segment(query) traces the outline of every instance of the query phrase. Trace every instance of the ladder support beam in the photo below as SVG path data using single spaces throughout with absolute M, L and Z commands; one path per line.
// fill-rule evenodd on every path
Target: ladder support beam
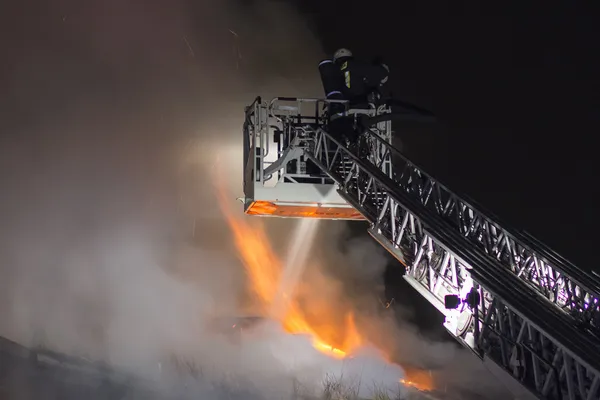
M 494 365 L 497 373 L 512 378 L 510 388 L 521 394 L 529 393 L 541 399 L 572 400 L 600 400 L 600 276 L 584 272 L 526 233 L 511 228 L 465 196 L 458 196 L 406 158 L 392 145 L 391 112 L 387 107 L 347 111 L 347 116 L 354 118 L 354 128 L 364 130 L 359 143 L 359 154 L 349 150 L 341 138 L 332 136 L 328 131 L 327 100 L 311 99 L 277 98 L 267 104 L 258 99 L 247 111 L 245 126 L 246 187 L 251 184 L 257 194 L 266 187 L 265 172 L 279 174 L 277 179 L 298 188 L 298 193 L 304 193 L 307 184 L 302 183 L 283 166 L 292 162 L 311 162 L 318 168 L 317 174 L 307 171 L 302 179 L 317 179 L 331 187 L 331 192 L 371 223 L 369 234 L 400 261 L 406 268 L 405 280 L 445 316 L 444 326 L 455 339 L 474 352 L 487 365 Z M 274 191 L 280 199 L 283 187 L 280 182 Z M 284 135 L 276 141 L 271 137 L 274 130 Z M 302 155 L 290 152 L 290 148 L 301 149 Z M 305 112 L 306 105 L 314 106 L 311 112 Z
M 372 223 L 373 235 L 388 248 L 401 253 L 407 267 L 408 281 L 446 316 L 445 326 L 454 337 L 476 353 L 493 361 L 527 389 L 541 398 L 554 399 L 584 399 L 600 397 L 596 382 L 600 377 L 600 350 L 596 336 L 574 326 L 571 316 L 559 309 L 548 299 L 541 296 L 528 282 L 509 270 L 492 254 L 477 246 L 443 216 L 427 207 L 426 198 L 431 197 L 435 184 L 428 185 L 433 190 L 422 192 L 417 196 L 401 187 L 374 164 L 358 157 L 325 131 L 318 129 L 315 138 L 315 152 L 306 155 L 337 182 L 340 194 Z M 455 295 L 464 300 L 474 293 L 479 297 L 479 304 L 469 305 L 464 301 L 460 309 L 441 309 L 447 295 Z M 336 156 L 327 158 L 319 156 L 327 153 Z M 339 168 L 339 163 L 346 163 L 344 168 Z

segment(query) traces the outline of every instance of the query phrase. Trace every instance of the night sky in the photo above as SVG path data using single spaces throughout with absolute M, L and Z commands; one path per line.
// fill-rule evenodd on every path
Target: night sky
M 369 59 L 374 55 L 382 55 L 392 70 L 391 88 L 395 97 L 414 102 L 435 112 L 440 121 L 435 127 L 396 129 L 409 157 L 454 189 L 468 194 L 516 227 L 528 230 L 581 267 L 594 269 L 594 241 L 598 236 L 592 228 L 598 220 L 595 193 L 597 133 L 600 121 L 600 93 L 598 28 L 594 28 L 595 17 L 580 10 L 553 10 L 542 16 L 523 12 L 509 16 L 456 7 L 431 9 L 415 7 L 411 2 L 372 1 L 369 8 L 354 6 L 361 14 L 345 13 L 343 21 L 347 29 L 334 29 L 342 2 L 334 1 L 323 3 L 308 0 L 305 6 L 326 49 L 330 51 L 343 45 L 351 48 L 357 56 Z M 386 13 L 393 2 L 395 11 Z
M 390 88 L 396 98 L 412 102 L 433 111 L 440 121 L 434 126 L 396 126 L 396 133 L 407 156 L 455 191 L 467 194 L 516 228 L 527 230 L 581 268 L 600 271 L 595 262 L 597 233 L 594 227 L 598 222 L 596 190 L 598 128 L 600 124 L 599 44 L 595 13 L 574 7 L 555 8 L 541 7 L 489 10 L 458 5 L 441 7 L 419 2 L 373 0 L 368 2 L 303 0 L 301 7 L 327 51 L 331 53 L 338 47 L 349 47 L 357 57 L 369 59 L 376 55 L 381 55 L 391 68 Z M 422 303 L 399 278 L 399 270 L 391 265 L 388 276 L 392 294 L 404 302 Z M 429 326 L 421 317 L 416 321 Z
M 349 47 L 359 59 L 381 56 L 391 69 L 390 87 L 396 97 L 434 111 L 440 121 L 430 126 L 395 126 L 405 155 L 457 192 L 464 192 L 517 228 L 527 230 L 581 268 L 600 271 L 595 262 L 598 221 L 596 192 L 597 136 L 600 126 L 600 45 L 597 13 L 571 5 L 551 9 L 547 2 L 520 2 L 519 7 L 488 10 L 461 2 L 436 2 L 376 0 L 285 0 L 296 4 L 329 54 L 341 47 Z M 119 17 L 120 25 L 93 25 L 94 20 L 105 21 L 106 16 L 96 16 L 90 5 L 100 6 L 103 2 L 81 2 L 74 11 L 70 1 L 52 2 L 32 0 L 12 3 L 18 10 L 11 13 L 0 8 L 0 18 L 8 33 L 0 37 L 0 57 L 4 56 L 0 71 L 0 123 L 4 134 L 18 132 L 10 123 L 43 126 L 47 120 L 69 126 L 69 107 L 84 98 L 95 104 L 94 94 L 112 106 L 113 96 L 128 107 L 136 102 L 122 96 L 128 90 L 138 93 L 137 85 L 162 90 L 162 85 L 151 86 L 147 77 L 160 81 L 182 101 L 235 85 L 224 78 L 214 87 L 203 81 L 191 90 L 185 74 L 179 79 L 178 72 L 194 70 L 194 78 L 204 72 L 213 81 L 211 68 L 221 73 L 222 65 L 210 64 L 210 56 L 191 58 L 176 21 L 162 15 L 174 3 L 146 2 L 143 9 L 155 8 L 156 19 L 173 22 L 173 37 L 166 35 L 165 43 L 155 44 L 145 37 L 159 30 L 136 20 L 138 2 Z M 389 295 L 419 311 L 412 320 L 423 327 L 441 326 L 439 313 L 402 280 L 400 264 L 390 261 L 387 277 Z M 206 19 L 203 7 L 193 17 L 197 49 L 204 45 L 217 59 L 230 48 L 232 37 L 225 24 L 219 27 L 220 37 L 205 34 L 222 21 Z M 150 60 L 168 60 L 181 67 L 157 76 L 158 67 L 120 46 L 124 34 L 139 35 L 139 42 L 151 44 L 140 53 Z M 108 85 L 98 77 L 107 77 L 104 56 L 117 63 L 127 89 L 117 90 L 120 80 Z M 12 105 L 10 75 L 17 71 L 26 90 L 21 108 Z M 58 143 L 55 136 L 40 129 L 44 135 L 39 143 Z M 200 100 L 185 105 L 197 119 Z M 91 43 L 106 51 L 108 56 L 87 43 L 97 35 L 108 41 Z M 4 167 L 4 174 L 16 182 L 19 174 Z M 18 57 L 34 60 L 22 67 L 13 60 Z M 184 2 L 192 11 L 202 0 Z M 138 65 L 156 67 L 139 72 Z M 123 54 L 131 55 L 125 63 L 119 59 Z M 265 76 L 272 72 L 258 64 Z M 157 104 L 169 102 L 159 95 Z M 272 51 L 266 47 L 255 46 L 266 53 Z M 140 137 L 146 139 L 147 133 L 140 129 Z M 270 57 L 259 52 L 261 61 Z M 114 137 L 118 138 L 122 131 L 115 130 Z M 79 69 L 80 63 L 91 70 Z M 243 50 L 250 54 L 254 46 Z

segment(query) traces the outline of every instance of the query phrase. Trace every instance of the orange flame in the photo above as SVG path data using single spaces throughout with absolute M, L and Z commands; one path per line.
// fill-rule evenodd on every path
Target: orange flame
M 227 205 L 228 199 L 222 187 L 217 187 L 219 200 L 221 208 L 233 235 L 234 242 L 248 277 L 249 288 L 257 301 L 263 315 L 268 314 L 274 302 L 283 302 L 277 306 L 282 311 L 274 317 L 279 318 L 285 331 L 292 334 L 302 334 L 307 335 L 311 338 L 314 348 L 335 358 L 343 358 L 360 346 L 363 341 L 356 327 L 353 314 L 349 312 L 342 318 L 338 315 L 318 315 L 332 313 L 324 309 L 309 313 L 300 304 L 297 288 L 293 288 L 295 292 L 278 295 L 280 278 L 283 271 L 283 263 L 272 248 L 261 220 L 255 217 L 246 217 L 243 213 L 238 218 Z M 252 225 L 247 219 L 252 218 Z
M 407 379 L 402 379 L 401 378 L 400 383 L 406 387 L 411 387 L 416 389 L 420 391 L 429 391 L 433 390 L 433 385 L 431 381 L 431 378 L 423 380 L 417 381 L 415 381 Z
M 217 184 L 217 194 L 221 208 L 231 230 L 236 248 L 247 274 L 249 288 L 259 304 L 262 315 L 268 315 L 274 302 L 283 302 L 278 309 L 283 310 L 276 316 L 286 332 L 293 334 L 302 334 L 310 336 L 314 349 L 338 359 L 343 359 L 364 344 L 364 339 L 357 330 L 353 313 L 348 310 L 340 316 L 339 307 L 314 307 L 303 307 L 299 297 L 299 292 L 308 292 L 311 297 L 319 296 L 318 291 L 304 281 L 302 288 L 294 288 L 295 292 L 278 295 L 280 278 L 283 272 L 283 264 L 272 247 L 261 219 L 256 217 L 249 217 L 241 212 L 237 217 L 228 205 L 229 199 L 223 187 Z M 425 392 L 434 389 L 430 372 L 417 369 L 405 369 L 406 377 L 399 382 Z

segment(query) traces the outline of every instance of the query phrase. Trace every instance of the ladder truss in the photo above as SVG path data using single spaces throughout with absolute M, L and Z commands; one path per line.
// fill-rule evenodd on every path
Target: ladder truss
M 317 133 L 316 145 L 310 157 L 338 183 L 341 195 L 372 223 L 371 234 L 407 267 L 407 280 L 446 316 L 445 326 L 451 334 L 481 357 L 492 360 L 526 388 L 541 398 L 560 399 L 600 399 L 600 349 L 597 338 L 587 330 L 573 324 L 573 318 L 539 293 L 540 285 L 533 285 L 530 276 L 506 267 L 496 251 L 488 251 L 481 244 L 488 240 L 495 244 L 507 243 L 504 247 L 516 248 L 515 254 L 522 258 L 525 250 L 517 248 L 518 239 L 508 233 L 446 189 L 429 178 L 429 185 L 422 177 L 418 186 L 414 177 L 427 176 L 412 164 L 393 180 L 374 164 L 364 161 L 321 128 Z M 389 143 L 378 140 L 377 135 L 366 132 L 372 142 L 376 142 L 380 153 L 398 153 Z M 466 301 L 457 308 L 448 310 L 446 302 L 449 295 Z M 551 268 L 548 262 L 528 247 L 531 257 Z M 481 232 L 495 232 L 486 237 Z M 407 169 L 413 174 L 407 178 Z M 437 190 L 438 198 L 432 195 Z
M 280 142 L 288 144 L 277 151 L 280 156 L 300 151 L 304 158 L 318 167 L 317 177 L 329 179 L 341 201 L 371 223 L 369 234 L 406 266 L 405 280 L 445 315 L 445 327 L 457 340 L 470 349 L 485 362 L 498 366 L 513 392 L 543 399 L 600 400 L 600 278 L 582 271 L 527 234 L 509 227 L 471 200 L 453 193 L 401 154 L 392 144 L 388 109 L 384 107 L 366 112 L 348 110 L 346 116 L 354 116 L 356 125 L 364 129 L 359 150 L 349 148 L 343 140 L 329 132 L 325 109 L 329 102 L 325 100 L 284 99 L 293 103 L 311 102 L 317 105 L 313 120 L 300 118 L 299 108 L 277 108 L 272 105 L 281 98 L 262 106 L 259 98 L 253 108 L 265 107 L 266 112 L 247 115 L 245 127 L 246 153 L 245 188 L 251 180 L 257 189 L 265 170 L 252 157 L 258 144 L 269 140 L 268 115 L 278 121 L 277 132 L 289 135 Z M 374 120 L 370 128 L 365 121 L 366 116 Z M 302 185 L 298 182 L 296 192 L 302 196 Z M 296 117 L 284 115 L 286 110 L 292 110 Z
M 465 237 L 469 239 L 481 249 L 496 259 L 510 271 L 546 297 L 554 304 L 574 317 L 578 326 L 600 336 L 600 282 L 596 277 L 581 270 L 527 234 L 508 227 L 489 212 L 481 212 L 482 208 L 471 201 L 467 201 L 453 193 L 392 148 L 388 148 L 395 154 L 395 167 L 402 171 L 395 180 L 401 188 L 410 193 L 424 205 L 441 216 Z

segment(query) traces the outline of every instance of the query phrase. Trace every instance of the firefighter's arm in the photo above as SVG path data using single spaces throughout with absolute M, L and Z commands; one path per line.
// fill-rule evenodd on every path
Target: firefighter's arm
M 381 63 L 379 67 L 381 75 L 380 84 L 381 85 L 385 85 L 383 84 L 387 83 L 389 76 L 389 66 L 388 68 L 387 64 Z
M 369 71 L 368 80 L 371 85 L 376 86 L 381 86 L 385 84 L 388 80 L 389 72 L 389 68 L 386 64 L 382 63 L 372 64 Z

